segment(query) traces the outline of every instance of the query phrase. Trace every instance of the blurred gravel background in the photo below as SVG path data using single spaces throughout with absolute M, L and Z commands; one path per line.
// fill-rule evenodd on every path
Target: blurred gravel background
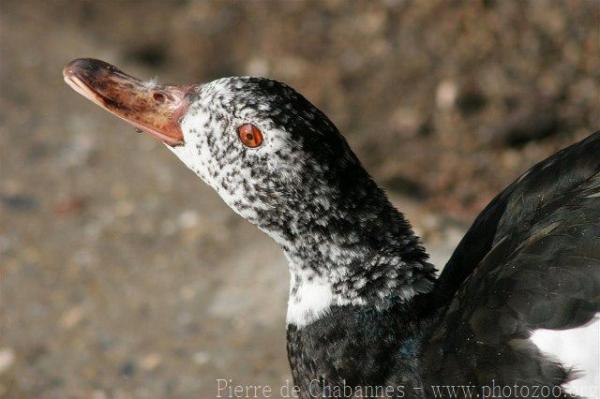
M 155 76 L 166 82 L 198 82 L 228 75 L 261 75 L 285 81 L 298 89 L 332 118 L 377 180 L 383 184 L 423 237 L 440 267 L 470 221 L 492 196 L 535 162 L 600 127 L 600 10 L 598 1 L 388 1 L 374 2 L 328 1 L 245 2 L 217 1 L 43 1 L 1 0 L 0 17 L 0 398 L 210 398 L 216 395 L 216 378 L 230 379 L 239 384 L 282 385 L 290 377 L 285 354 L 284 321 L 288 281 L 285 261 L 274 244 L 231 211 L 187 169 L 151 138 L 133 133 L 132 129 L 74 93 L 62 82 L 61 69 L 70 59 L 85 56 L 103 59 L 145 79 Z

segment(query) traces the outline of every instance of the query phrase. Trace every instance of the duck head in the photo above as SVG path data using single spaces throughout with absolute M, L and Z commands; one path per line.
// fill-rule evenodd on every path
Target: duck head
M 68 64 L 63 71 L 65 81 L 76 91 L 115 115 L 164 142 L 171 151 L 208 184 L 216 190 L 226 203 L 238 213 L 280 240 L 293 232 L 294 225 L 299 228 L 303 217 L 312 214 L 318 215 L 328 212 L 335 199 L 354 187 L 358 177 L 366 176 L 358 161 L 332 122 L 306 99 L 287 85 L 272 80 L 248 77 L 228 77 L 204 84 L 177 86 L 146 82 L 133 77 L 102 61 L 91 59 L 77 59 Z
M 78 59 L 67 65 L 63 72 L 66 82 L 78 92 L 110 112 L 160 140 L 197 175 L 215 190 L 232 209 L 275 239 L 282 247 L 289 261 L 292 278 L 288 308 L 288 321 L 296 326 L 306 325 L 332 306 L 367 304 L 380 306 L 406 299 L 431 287 L 433 270 L 417 238 L 406 221 L 393 207 L 364 169 L 333 123 L 304 97 L 285 84 L 264 78 L 244 77 L 223 78 L 204 84 L 177 86 L 145 82 L 127 75 L 113 66 L 98 60 Z

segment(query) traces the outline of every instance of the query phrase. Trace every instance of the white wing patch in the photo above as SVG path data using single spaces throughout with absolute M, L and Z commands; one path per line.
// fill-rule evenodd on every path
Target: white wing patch
M 582 327 L 565 330 L 553 330 L 543 329 L 535 330 L 530 338 L 541 351 L 553 359 L 557 360 L 567 368 L 573 368 L 579 377 L 564 385 L 568 393 L 577 395 L 587 398 L 600 398 L 600 319 L 597 315 L 591 322 Z

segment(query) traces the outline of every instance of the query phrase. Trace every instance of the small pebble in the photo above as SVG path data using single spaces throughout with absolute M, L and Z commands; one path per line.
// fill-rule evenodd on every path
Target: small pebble
M 183 229 L 191 228 L 197 226 L 199 222 L 199 217 L 197 212 L 192 210 L 187 210 L 185 211 L 180 213 L 179 217 L 178 218 L 178 225 Z
M 151 371 L 155 369 L 161 364 L 162 360 L 161 356 L 159 354 L 155 353 L 151 353 L 144 356 L 139 363 L 141 369 L 145 370 L 146 371 Z
M 54 209 L 54 211 L 57 215 L 61 215 L 76 214 L 81 212 L 85 206 L 86 202 L 85 198 L 76 196 L 74 197 L 67 198 L 57 203 Z
M 15 360 L 15 356 L 14 351 L 10 348 L 3 348 L 1 349 L 0 350 L 0 375 L 7 371 L 13 364 Z
M 449 109 L 453 107 L 456 101 L 458 94 L 458 89 L 456 83 L 452 81 L 448 80 L 443 80 L 438 86 L 436 92 L 436 103 L 439 109 Z
M 199 351 L 199 352 L 194 353 L 192 359 L 197 365 L 202 365 L 207 364 L 210 360 L 210 355 L 206 352 Z
M 128 377 L 132 376 L 135 374 L 136 370 L 135 364 L 131 361 L 126 361 L 121 367 L 119 371 L 121 375 Z
M 62 316 L 60 320 L 60 325 L 65 329 L 71 329 L 79 324 L 83 318 L 83 310 L 81 306 L 77 306 L 65 312 Z
M 32 210 L 38 207 L 38 203 L 34 197 L 23 194 L 17 194 L 13 195 L 0 195 L 0 202 L 4 204 L 8 208 L 18 211 L 27 211 Z

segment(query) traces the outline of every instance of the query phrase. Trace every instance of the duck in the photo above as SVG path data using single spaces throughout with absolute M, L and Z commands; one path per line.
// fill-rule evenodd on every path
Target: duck
M 169 85 L 138 79 L 105 62 L 84 57 L 68 63 L 63 70 L 64 81 L 78 93 L 138 129 L 155 137 L 225 201 L 232 210 L 267 234 L 280 246 L 289 264 L 290 284 L 286 321 L 287 353 L 298 398 L 369 397 L 401 398 L 534 397 L 600 397 L 598 359 L 600 296 L 600 130 L 536 164 L 503 190 L 480 212 L 439 275 L 420 240 L 403 214 L 393 206 L 381 187 L 372 179 L 332 121 L 292 87 L 280 82 L 260 77 L 228 77 L 201 84 Z

